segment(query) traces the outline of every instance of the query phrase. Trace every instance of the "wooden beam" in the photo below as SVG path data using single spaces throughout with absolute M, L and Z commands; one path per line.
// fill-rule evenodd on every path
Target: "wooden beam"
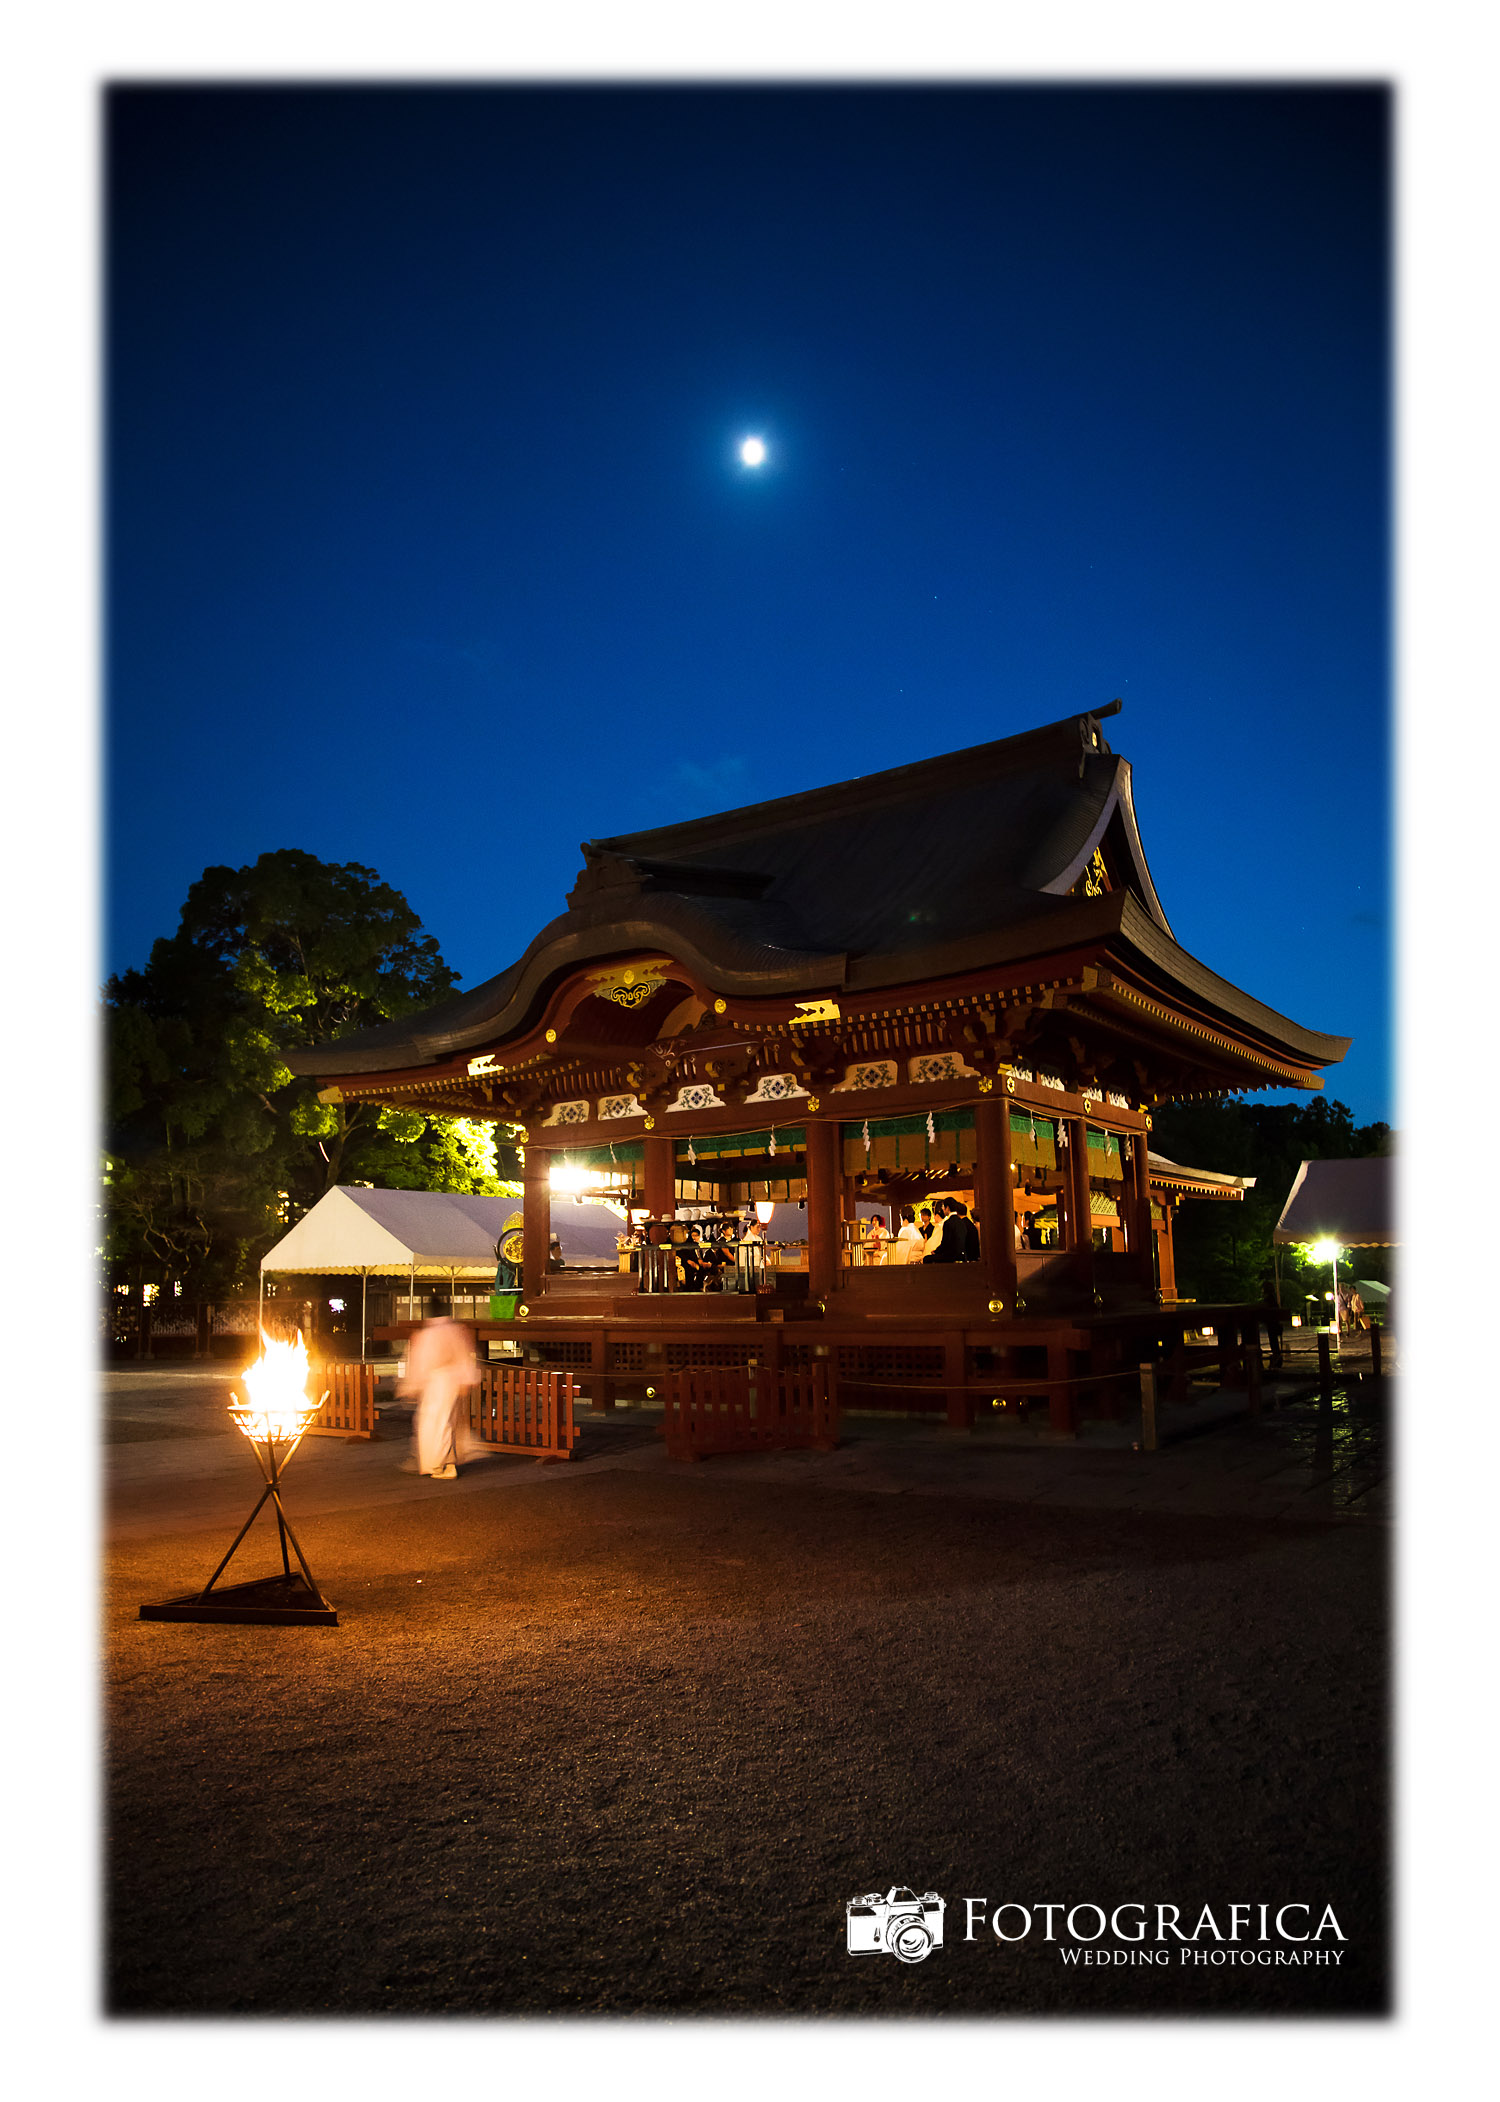
M 838 1124 L 830 1120 L 820 1120 L 807 1123 L 806 1163 L 808 1198 L 809 1293 L 813 1300 L 829 1300 L 838 1285 L 840 1256 L 840 1201 L 841 1167 Z
M 1148 1298 L 1156 1294 L 1147 1138 L 1142 1130 L 1121 1141 L 1128 1146 L 1131 1154 L 1124 1194 L 1129 1197 L 1125 1210 L 1127 1248 L 1136 1261 L 1141 1287 Z
M 1087 1125 L 1082 1117 L 1065 1119 L 1068 1135 L 1067 1164 L 1068 1242 L 1075 1254 L 1077 1281 L 1088 1290 L 1093 1291 L 1093 1234 L 1088 1162 Z
M 1173 1233 L 1174 1207 L 1168 1194 L 1163 1202 L 1164 1222 L 1163 1229 L 1157 1236 L 1157 1256 L 1161 1297 L 1168 1302 L 1177 1298 Z
M 536 1300 L 544 1293 L 550 1231 L 550 1156 L 546 1151 L 527 1146 L 523 1168 L 523 1293 L 528 1301 Z
M 1005 1315 L 1014 1315 L 1017 1285 L 1009 1098 L 988 1094 L 975 1103 L 976 1158 L 973 1188 L 980 1233 L 981 1260 L 987 1272 L 992 1297 L 1001 1303 Z
M 643 1203 L 653 1218 L 672 1219 L 675 1209 L 674 1135 L 669 1132 L 648 1132 L 644 1135 L 643 1154 Z

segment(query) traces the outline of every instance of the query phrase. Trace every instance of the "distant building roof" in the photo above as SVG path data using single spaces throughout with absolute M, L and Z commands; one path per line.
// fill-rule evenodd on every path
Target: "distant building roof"
M 1232 1199 L 1242 1199 L 1245 1191 L 1255 1186 L 1257 1178 L 1184 1167 L 1152 1151 L 1148 1151 L 1148 1169 L 1150 1181 L 1154 1186 L 1175 1189 L 1185 1194 L 1195 1194 Z
M 1302 1161 L 1273 1236 L 1275 1243 L 1309 1245 L 1325 1239 L 1347 1246 L 1384 1247 L 1397 1245 L 1393 1196 L 1393 1160 L 1386 1155 L 1356 1159 Z

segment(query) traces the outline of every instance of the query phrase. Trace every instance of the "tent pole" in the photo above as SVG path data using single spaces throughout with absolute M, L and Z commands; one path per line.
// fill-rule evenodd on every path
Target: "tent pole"
M 259 1273 L 258 1335 L 263 1335 L 265 1283 L 265 1272 L 262 1264 Z
M 367 1293 L 368 1267 L 362 1269 L 361 1336 L 361 1363 L 367 1358 Z

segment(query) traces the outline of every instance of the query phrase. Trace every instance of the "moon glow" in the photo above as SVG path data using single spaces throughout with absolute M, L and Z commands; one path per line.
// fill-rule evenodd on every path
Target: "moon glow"
M 751 436 L 745 438 L 740 445 L 740 457 L 743 464 L 749 467 L 758 467 L 764 463 L 766 456 L 766 448 L 764 443 L 759 437 Z

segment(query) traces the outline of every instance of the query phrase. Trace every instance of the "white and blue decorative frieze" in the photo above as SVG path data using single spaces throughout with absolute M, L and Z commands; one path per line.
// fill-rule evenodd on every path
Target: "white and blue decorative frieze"
M 681 1087 L 675 1099 L 667 1105 L 667 1114 L 726 1108 L 727 1104 L 710 1083 L 697 1083 Z
M 898 1085 L 899 1074 L 897 1062 L 893 1059 L 854 1063 L 847 1067 L 843 1081 L 837 1084 L 839 1088 L 849 1090 L 866 1090 Z
M 966 1078 L 979 1078 L 977 1072 L 956 1052 L 949 1051 L 915 1057 L 909 1063 L 909 1078 L 914 1085 Z
M 808 1091 L 800 1085 L 793 1073 L 773 1073 L 760 1076 L 756 1089 L 745 1098 L 746 1104 L 769 1103 L 807 1095 Z

